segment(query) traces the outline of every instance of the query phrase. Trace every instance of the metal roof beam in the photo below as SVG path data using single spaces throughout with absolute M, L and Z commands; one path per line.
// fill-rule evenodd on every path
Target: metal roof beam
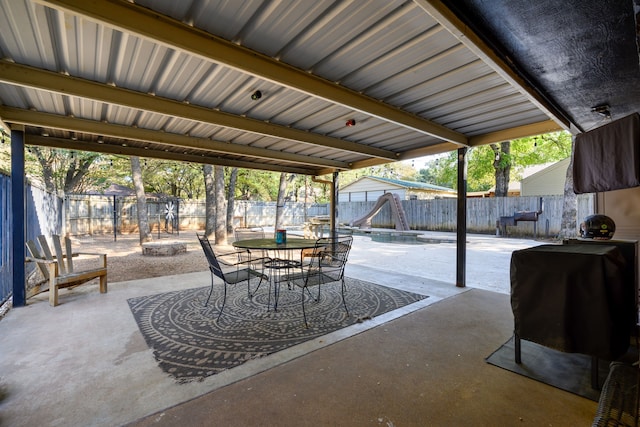
M 9 107 L 0 106 L 0 116 L 9 122 L 97 135 L 180 147 L 208 151 L 213 153 L 228 154 L 307 165 L 325 167 L 332 167 L 343 170 L 347 170 L 351 167 L 345 162 L 324 159 L 245 145 L 236 144 L 146 129 L 89 120 Z
M 144 110 L 175 117 L 249 132 L 304 143 L 391 160 L 397 159 L 397 154 L 391 151 L 297 129 L 218 111 L 157 96 L 143 93 L 36 68 L 0 60 L 0 81 L 11 84 L 54 92 L 64 95 L 90 99 L 111 104 L 124 106 L 135 109 Z
M 309 175 L 317 175 L 317 170 L 270 164 L 263 164 L 255 162 L 241 161 L 219 158 L 214 155 L 204 156 L 192 154 L 184 154 L 160 150 L 156 150 L 108 144 L 101 144 L 89 142 L 77 141 L 73 141 L 62 138 L 37 136 L 39 135 L 25 134 L 25 144 L 68 149 L 70 150 L 87 151 L 130 156 L 136 156 L 146 158 L 153 158 L 194 163 L 217 165 L 249 169 L 253 169 Z
M 446 142 L 444 142 L 437 144 L 428 146 L 403 152 L 398 160 L 410 160 L 415 158 L 433 155 L 437 154 L 444 153 L 456 150 L 460 148 L 460 146 L 455 144 Z
M 555 121 L 551 120 L 540 122 L 521 126 L 471 137 L 469 142 L 471 147 L 476 146 L 502 142 L 526 137 L 544 134 L 564 130 Z
M 89 2 L 85 0 L 36 0 L 38 3 L 73 14 L 83 16 L 128 33 L 132 33 L 168 47 L 192 54 L 305 93 L 361 112 L 404 127 L 448 141 L 467 145 L 467 136 L 441 125 L 367 96 L 254 51 L 210 34 L 129 2 L 119 1 Z

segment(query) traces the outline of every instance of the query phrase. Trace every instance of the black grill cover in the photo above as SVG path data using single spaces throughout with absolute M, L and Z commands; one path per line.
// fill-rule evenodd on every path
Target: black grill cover
M 629 277 L 624 257 L 616 246 L 592 245 L 587 243 L 572 245 L 543 245 L 513 252 L 511 262 L 511 302 L 515 323 L 515 332 L 523 339 L 565 352 L 586 354 L 613 361 L 628 350 L 635 307 L 633 278 Z

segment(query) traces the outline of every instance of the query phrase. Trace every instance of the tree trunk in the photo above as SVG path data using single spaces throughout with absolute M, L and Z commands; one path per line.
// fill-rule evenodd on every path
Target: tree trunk
M 559 235 L 560 238 L 576 238 L 578 233 L 577 223 L 577 197 L 573 190 L 573 154 L 572 156 L 567 170 L 564 189 L 561 228 Z M 572 154 L 575 147 L 575 135 L 572 139 Z
M 495 197 L 508 197 L 508 192 L 510 177 L 510 169 L 511 165 L 510 152 L 510 141 L 506 141 L 499 144 L 490 144 L 491 147 L 495 155 L 493 164 L 495 171 Z
M 98 155 L 83 156 L 81 159 L 77 154 L 73 160 L 70 163 L 67 170 L 63 187 L 63 190 L 65 194 L 75 193 L 81 191 L 83 180 L 89 171 L 90 166 L 98 157 Z
M 282 228 L 284 212 L 285 199 L 286 195 L 287 179 L 287 173 L 281 173 L 280 175 L 279 188 L 278 192 L 276 209 L 275 228 L 276 230 Z
M 152 240 L 147 212 L 146 196 L 142 179 L 142 174 L 139 157 L 131 156 L 130 159 L 134 186 L 136 194 L 137 204 L 137 211 L 139 231 L 140 239 L 140 243 L 148 242 Z
M 224 181 L 224 166 L 214 166 L 215 194 L 216 199 L 215 240 L 215 245 L 223 245 L 227 243 L 226 220 L 225 200 Z
M 238 168 L 235 167 L 231 168 L 231 173 L 229 181 L 229 186 L 227 196 L 227 233 L 233 233 L 234 226 L 233 221 L 235 201 L 235 189 L 237 178 L 238 172 Z
M 213 173 L 213 166 L 204 164 L 203 167 L 203 171 L 205 186 L 205 234 L 208 239 L 214 236 L 215 224 L 215 211 L 216 207 L 215 202 L 216 199 L 215 194 L 215 183 Z
M 51 159 L 45 157 L 45 149 L 38 147 L 33 147 L 32 150 L 39 162 L 42 168 L 43 178 L 44 184 L 47 191 L 52 193 L 56 193 L 56 185 L 54 177 L 54 173 Z

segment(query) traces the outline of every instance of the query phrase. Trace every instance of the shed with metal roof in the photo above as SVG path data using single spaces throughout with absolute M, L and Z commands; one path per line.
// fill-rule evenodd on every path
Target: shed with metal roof
M 364 176 L 340 189 L 339 198 L 339 202 L 358 201 L 375 201 L 381 196 L 386 193 L 396 193 L 401 200 L 444 198 L 442 197 L 452 198 L 456 197 L 456 193 L 453 189 L 426 183 L 371 176 Z

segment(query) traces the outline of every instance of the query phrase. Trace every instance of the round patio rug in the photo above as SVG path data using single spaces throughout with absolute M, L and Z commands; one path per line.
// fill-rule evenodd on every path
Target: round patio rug
M 286 285 L 281 287 L 277 311 L 273 310 L 273 294 L 269 295 L 268 288 L 265 284 L 252 299 L 248 298 L 246 284 L 229 286 L 226 303 L 222 315 L 217 320 L 222 301 L 223 287 L 216 286 L 208 306 L 204 306 L 209 290 L 209 286 L 128 299 L 130 308 L 139 327 L 161 368 L 180 382 L 199 380 L 239 365 L 248 360 L 265 356 L 423 299 L 428 297 L 354 279 L 346 278 L 346 299 L 349 315 L 344 308 L 339 283 L 323 286 L 318 303 L 305 293 L 305 307 L 309 328 L 305 326 L 302 310 L 302 291 L 298 288 L 288 290 Z M 312 295 L 316 297 L 317 289 L 312 289 Z

